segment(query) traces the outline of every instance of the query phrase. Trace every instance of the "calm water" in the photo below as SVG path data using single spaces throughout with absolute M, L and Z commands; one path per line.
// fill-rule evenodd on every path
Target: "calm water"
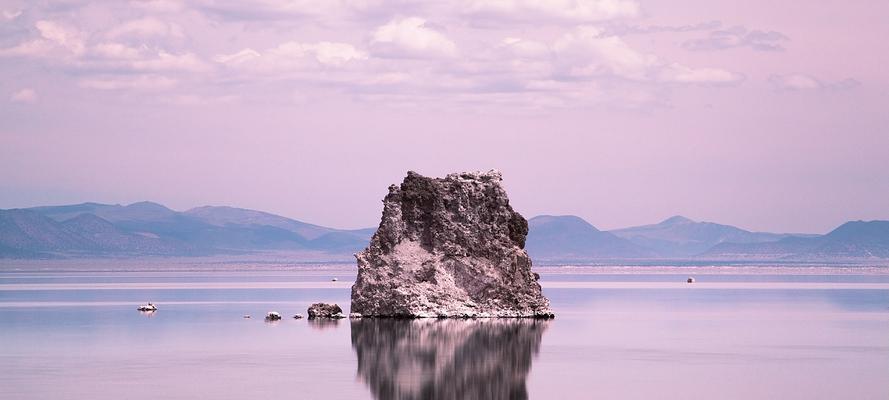
M 665 274 L 649 268 L 637 273 L 623 268 L 544 269 L 541 281 L 558 317 L 553 321 L 457 320 L 378 321 L 363 320 L 320 323 L 288 318 L 316 301 L 335 302 L 347 309 L 353 270 L 328 267 L 323 270 L 298 269 L 171 272 L 135 269 L 122 272 L 63 270 L 42 272 L 0 271 L 0 399 L 181 399 L 204 398 L 229 399 L 495 398 L 570 399 L 888 399 L 889 387 L 889 273 L 877 268 L 862 272 L 812 268 L 806 270 L 674 268 Z M 147 300 L 158 304 L 161 310 L 147 315 L 134 309 Z M 272 309 L 286 315 L 284 320 L 268 323 L 261 318 Z M 693 285 L 683 283 L 689 274 L 698 278 Z

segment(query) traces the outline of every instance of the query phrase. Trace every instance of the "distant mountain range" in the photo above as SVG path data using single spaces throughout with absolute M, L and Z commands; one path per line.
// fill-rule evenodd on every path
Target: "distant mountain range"
M 529 219 L 530 231 L 526 248 L 533 259 L 547 263 L 582 262 L 606 260 L 674 259 L 725 261 L 809 261 L 889 259 L 889 221 L 858 221 L 848 222 L 825 235 L 800 234 L 782 234 L 747 231 L 736 227 L 708 222 L 697 222 L 681 216 L 674 216 L 656 224 L 605 231 L 601 231 L 577 216 L 541 216 Z
M 630 259 L 654 257 L 658 255 L 653 250 L 617 236 L 612 233 L 599 230 L 589 223 L 578 216 L 553 216 L 545 215 L 531 218 L 529 222 L 529 232 L 526 244 L 526 249 L 533 259 L 543 259 L 553 261 L 590 260 L 601 259 Z
M 22 209 L 0 210 L 0 256 L 16 257 L 91 256 L 115 255 L 184 256 L 247 253 L 261 251 L 297 251 L 347 255 L 365 246 L 375 229 L 343 230 L 324 227 L 258 211 L 228 207 L 201 207 L 182 212 L 177 212 L 157 203 L 140 202 L 125 206 L 90 203 Z
M 179 212 L 153 202 L 140 202 L 124 206 L 93 203 L 0 210 L 0 258 L 171 256 L 192 256 L 273 252 L 290 252 L 304 254 L 307 259 L 350 260 L 352 255 L 366 246 L 376 228 L 349 230 L 329 228 L 259 211 L 223 206 L 207 206 Z M 602 231 L 578 216 L 544 216 L 531 217 L 526 248 L 535 261 L 547 264 L 593 262 L 607 260 L 646 260 L 669 259 L 728 261 L 732 260 L 815 261 L 855 259 L 889 259 L 889 221 L 851 221 L 824 235 L 783 234 L 748 231 L 732 226 L 708 222 L 697 222 L 681 216 L 674 216 L 656 224 Z
M 880 258 L 889 259 L 889 221 L 850 221 L 824 235 L 803 237 L 792 236 L 783 238 L 777 241 L 753 243 L 720 243 L 701 255 L 702 257 L 718 259 L 754 258 L 765 259 L 819 259 Z
M 792 236 L 807 236 L 798 234 L 781 234 L 747 231 L 733 226 L 707 222 L 697 222 L 681 216 L 674 216 L 656 224 L 619 229 L 611 231 L 614 235 L 628 240 L 640 246 L 650 249 L 662 257 L 688 257 L 701 254 L 722 243 L 736 243 L 743 244 L 752 243 L 773 242 Z

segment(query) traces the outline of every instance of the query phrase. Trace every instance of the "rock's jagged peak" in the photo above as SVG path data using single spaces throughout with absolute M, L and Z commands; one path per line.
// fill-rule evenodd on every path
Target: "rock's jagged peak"
M 492 169 L 486 172 L 478 171 L 472 171 L 457 173 L 452 173 L 447 175 L 445 179 L 451 179 L 486 181 L 502 181 L 502 173 L 498 170 Z M 410 174 L 411 172 L 407 173 Z
M 473 181 L 485 183 L 486 182 L 502 182 L 502 173 L 498 170 L 492 169 L 486 172 L 480 171 L 468 171 L 457 173 L 451 173 L 442 178 L 430 178 L 411 170 L 407 172 L 404 182 L 415 179 L 424 180 L 432 180 L 442 182 L 450 181 L 453 182 L 473 182 Z M 400 189 L 399 185 L 394 184 L 389 186 L 390 193 L 391 191 Z
M 352 295 L 352 310 L 365 316 L 444 317 L 475 316 L 550 316 L 548 301 L 543 297 L 535 276 L 531 271 L 531 261 L 523 249 L 528 231 L 528 222 L 510 207 L 507 195 L 501 184 L 502 176 L 498 170 L 485 172 L 467 172 L 450 174 L 443 178 L 428 178 L 410 170 L 401 185 L 391 185 L 385 198 L 381 222 L 367 249 L 356 255 L 359 271 Z

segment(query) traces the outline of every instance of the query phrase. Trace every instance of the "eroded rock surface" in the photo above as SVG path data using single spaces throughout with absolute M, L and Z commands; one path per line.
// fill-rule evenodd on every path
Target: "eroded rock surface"
M 314 303 L 307 309 L 308 319 L 323 318 L 333 318 L 335 319 L 344 318 L 341 307 L 336 304 Z
M 543 296 L 535 275 L 531 270 L 531 260 L 523 249 L 528 231 L 527 221 L 510 207 L 507 195 L 501 184 L 501 174 L 497 171 L 451 174 L 444 178 L 429 178 L 410 171 L 400 186 L 392 185 L 385 199 L 382 220 L 368 247 L 357 255 L 358 275 L 352 290 L 351 312 L 370 317 L 552 317 L 548 300 Z

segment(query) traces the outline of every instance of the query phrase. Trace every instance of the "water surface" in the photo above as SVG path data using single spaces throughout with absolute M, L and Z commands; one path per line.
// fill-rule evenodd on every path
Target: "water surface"
M 880 269 L 709 269 L 543 268 L 541 281 L 558 317 L 551 321 L 475 320 L 358 321 L 309 321 L 288 318 L 316 301 L 336 302 L 348 310 L 350 282 L 356 272 L 350 267 L 248 268 L 227 267 L 221 271 L 130 268 L 115 270 L 0 271 L 0 398 L 11 399 L 303 398 L 307 399 L 536 398 L 687 399 L 692 398 L 889 399 L 889 274 Z M 160 306 L 156 313 L 138 313 L 135 306 L 150 300 Z M 282 321 L 265 322 L 261 316 L 272 309 L 286 315 Z M 696 284 L 683 283 L 688 275 L 696 276 Z

